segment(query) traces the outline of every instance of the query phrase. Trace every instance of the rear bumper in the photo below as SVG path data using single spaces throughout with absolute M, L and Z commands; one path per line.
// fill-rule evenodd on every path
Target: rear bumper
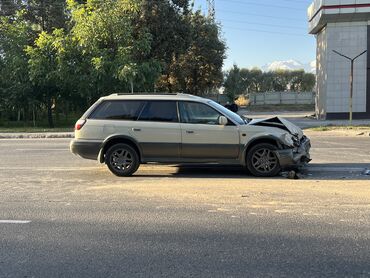
M 301 142 L 300 146 L 293 149 L 289 149 L 279 150 L 278 149 L 277 154 L 280 164 L 281 168 L 284 169 L 302 166 L 306 165 L 307 163 L 311 161 L 310 155 L 310 151 L 311 145 L 310 140 L 306 137 L 304 137 Z
M 99 141 L 85 140 L 81 140 L 75 139 L 71 141 L 70 146 L 70 151 L 74 154 L 86 159 L 95 160 L 97 160 L 99 152 L 101 148 L 102 144 L 103 143 Z

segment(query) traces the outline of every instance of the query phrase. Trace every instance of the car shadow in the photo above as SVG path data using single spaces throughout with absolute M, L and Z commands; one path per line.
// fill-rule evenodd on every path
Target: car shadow
M 174 170 L 171 172 L 166 171 L 162 174 L 153 167 L 149 170 L 141 169 L 133 177 L 161 177 L 184 178 L 212 178 L 217 179 L 221 178 L 234 179 L 238 179 L 242 178 L 249 179 L 257 179 L 249 173 L 246 169 L 240 166 L 220 165 L 200 165 L 188 164 L 186 165 L 174 165 L 168 166 Z M 315 164 L 313 163 L 296 171 L 298 175 L 297 179 L 310 180 L 370 180 L 370 175 L 364 175 L 364 171 L 370 168 L 370 163 L 337 163 Z M 264 179 L 268 180 L 275 179 L 288 179 L 287 170 L 275 177 L 269 178 L 257 178 L 259 179 Z

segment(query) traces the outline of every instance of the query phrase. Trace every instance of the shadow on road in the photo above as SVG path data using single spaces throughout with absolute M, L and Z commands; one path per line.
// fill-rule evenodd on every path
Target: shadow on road
M 242 167 L 238 166 L 206 165 L 177 165 L 175 166 L 170 166 L 174 168 L 173 173 L 167 173 L 160 174 L 155 169 L 155 167 L 150 170 L 140 170 L 134 177 L 167 177 L 190 178 L 213 178 L 217 179 L 221 178 L 236 179 L 244 178 L 249 179 L 256 179 L 252 176 Z M 326 164 L 311 164 L 307 167 L 304 168 L 299 171 L 302 179 L 313 180 L 370 180 L 370 176 L 363 175 L 364 169 L 370 169 L 370 163 L 328 163 Z M 275 179 L 286 179 L 286 177 L 280 175 L 272 178 L 259 178 L 268 180 Z

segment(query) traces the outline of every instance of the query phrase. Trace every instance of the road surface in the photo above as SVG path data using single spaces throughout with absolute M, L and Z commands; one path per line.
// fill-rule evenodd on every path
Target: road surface
M 247 176 L 241 168 L 192 166 L 183 167 L 144 165 L 133 178 L 116 178 L 104 167 L 93 161 L 83 160 L 69 153 L 67 139 L 12 140 L 0 140 L 0 277 L 370 277 L 370 177 L 361 175 L 362 170 L 370 167 L 370 137 L 323 137 L 323 135 L 311 134 L 313 162 L 302 180 L 290 180 L 280 177 L 269 179 L 258 179 Z

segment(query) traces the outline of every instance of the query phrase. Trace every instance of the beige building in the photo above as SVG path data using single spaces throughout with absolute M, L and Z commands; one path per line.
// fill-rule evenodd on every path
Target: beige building
M 362 52 L 368 49 L 370 42 L 370 0 L 315 0 L 308 9 L 309 27 L 309 33 L 315 35 L 317 40 L 317 91 L 316 112 L 319 118 L 324 119 L 348 119 L 350 108 L 350 79 L 349 79 L 351 68 L 350 61 L 333 52 L 333 50 L 337 51 L 351 58 L 355 57 Z M 353 103 L 353 119 L 370 119 L 370 62 L 367 52 L 355 61 L 354 72 Z

